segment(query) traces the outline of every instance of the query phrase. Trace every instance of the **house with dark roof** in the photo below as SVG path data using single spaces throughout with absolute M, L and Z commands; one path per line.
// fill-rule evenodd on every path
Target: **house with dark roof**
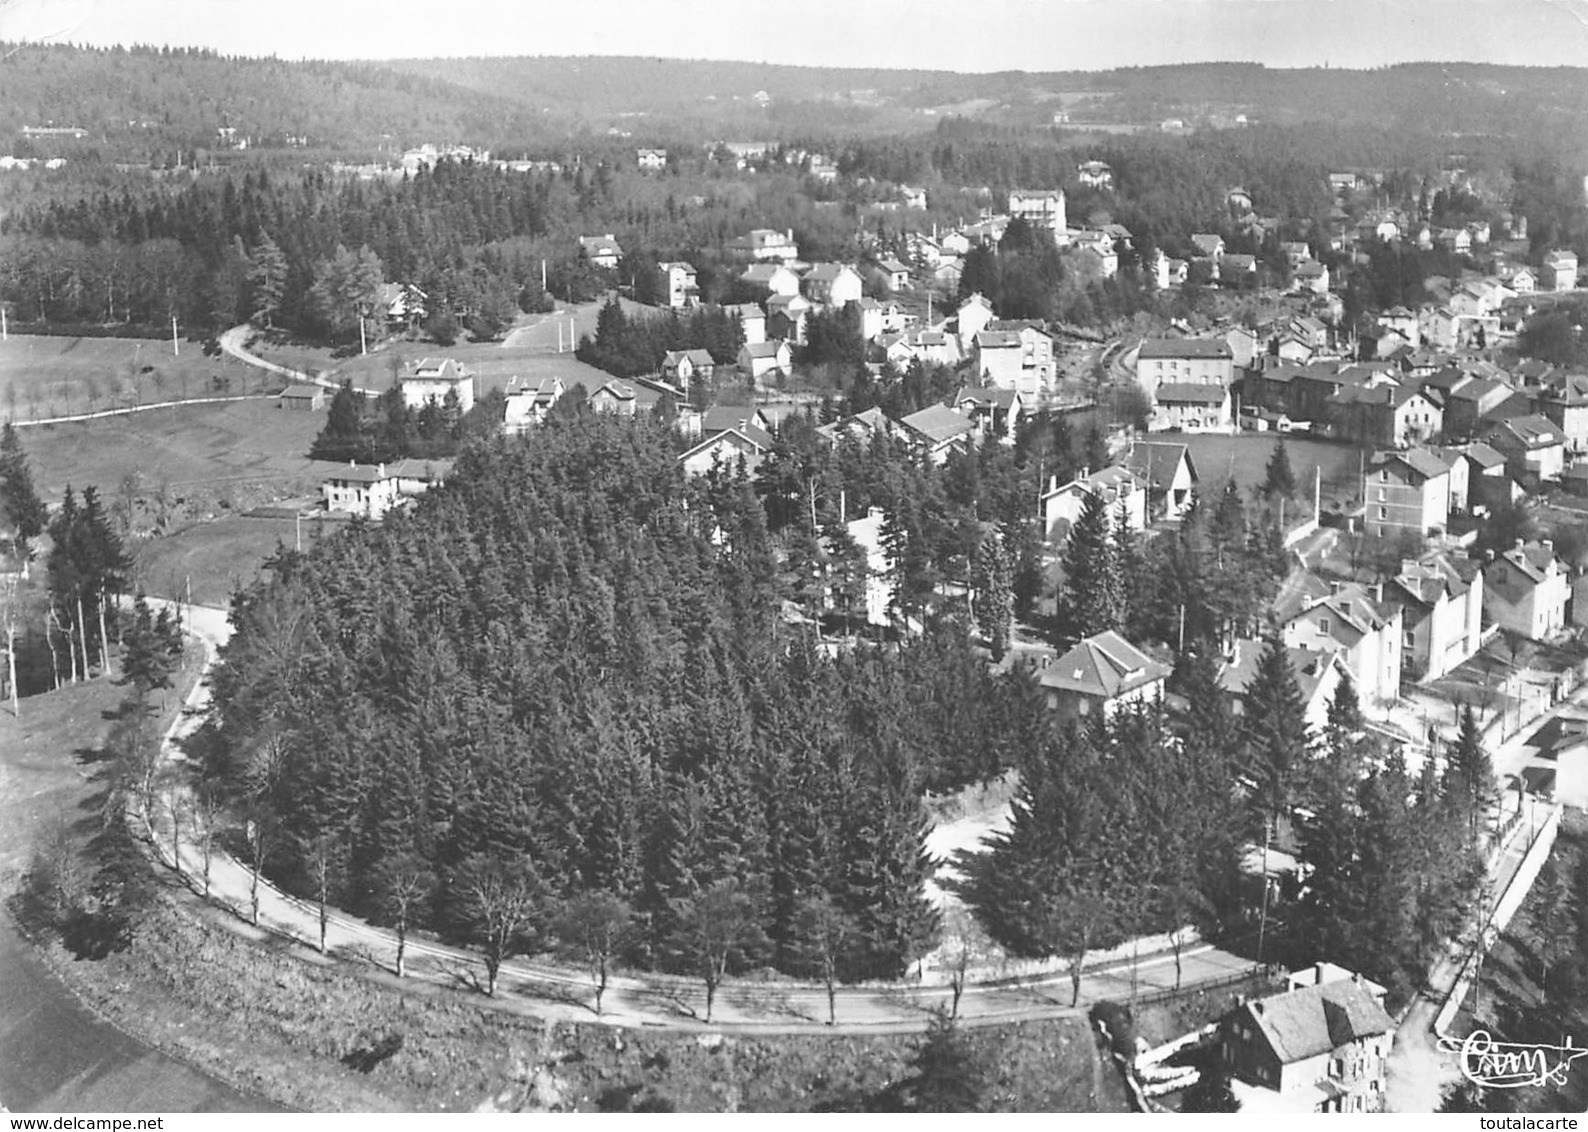
M 317 411 L 325 407 L 327 400 L 327 390 L 322 386 L 304 383 L 295 383 L 287 386 L 279 396 L 278 408 L 301 411 Z
M 1088 718 L 1099 715 L 1107 717 L 1129 704 L 1150 703 L 1161 697 L 1171 667 L 1152 658 L 1114 631 L 1110 630 L 1082 640 L 1060 657 L 1043 661 L 1038 676 L 1050 708 L 1064 718 Z
M 768 444 L 747 434 L 746 430 L 730 428 L 712 434 L 679 456 L 679 462 L 687 479 L 717 470 L 734 473 L 742 469 L 746 475 L 754 475 L 769 448 L 770 436 L 766 437 Z
M 740 282 L 769 296 L 789 296 L 798 295 L 800 291 L 800 277 L 792 270 L 780 262 L 764 262 L 750 265 L 740 276 Z
M 858 302 L 863 296 L 863 281 L 858 272 L 847 264 L 831 263 L 819 263 L 812 266 L 804 275 L 801 281 L 805 296 L 815 305 L 840 310 L 851 301 Z
M 1383 989 L 1356 976 L 1317 983 L 1245 1002 L 1229 1015 L 1221 1025 L 1222 1045 L 1242 1112 L 1383 1112 L 1388 1064 L 1396 1025 L 1383 1006 Z
M 1526 544 L 1518 538 L 1512 548 L 1497 555 L 1483 566 L 1485 614 L 1492 623 L 1529 639 L 1543 640 L 1560 631 L 1566 625 L 1566 610 L 1572 592 L 1566 566 L 1556 557 L 1551 539 Z
M 1532 414 L 1506 419 L 1487 432 L 1482 439 L 1506 457 L 1508 471 L 1515 478 L 1531 477 L 1540 481 L 1558 480 L 1564 465 L 1565 435 L 1556 424 L 1543 415 Z
M 737 430 L 746 437 L 756 441 L 766 448 L 770 448 L 773 442 L 771 421 L 763 411 L 753 406 L 719 406 L 708 408 L 702 415 L 700 421 L 700 436 L 707 438 L 724 431 Z
M 975 421 L 979 435 L 983 437 L 995 437 L 1006 443 L 1013 444 L 1017 422 L 1026 404 L 1019 390 L 963 387 L 954 396 L 950 406 Z
M 1282 638 L 1287 646 L 1339 653 L 1346 669 L 1354 680 L 1364 712 L 1376 713 L 1397 699 L 1402 671 L 1402 615 L 1399 607 L 1384 600 L 1383 585 L 1331 582 L 1329 595 L 1311 602 L 1282 625 Z
M 675 309 L 689 308 L 697 304 L 699 297 L 698 277 L 696 269 L 689 263 L 682 261 L 658 263 L 658 271 L 661 277 L 662 289 L 669 307 Z
M 1180 443 L 1135 441 L 1131 445 L 1123 463 L 1145 482 L 1148 493 L 1149 518 L 1178 522 L 1194 500 L 1198 474 L 1188 446 Z
M 1324 734 L 1329 708 L 1345 671 L 1337 653 L 1292 646 L 1285 650 L 1302 699 L 1306 723 L 1316 734 Z M 1232 697 L 1235 714 L 1244 714 L 1244 695 L 1257 675 L 1265 641 L 1253 638 L 1236 638 L 1230 656 L 1220 669 L 1218 680 L 1220 688 Z
M 758 383 L 777 376 L 789 374 L 792 370 L 792 351 L 788 342 L 782 339 L 752 344 L 748 343 L 741 347 L 737 361 L 738 367 L 754 382 Z
M 1159 385 L 1153 393 L 1154 404 L 1148 427 L 1153 432 L 1174 431 L 1193 433 L 1230 432 L 1233 423 L 1231 394 L 1228 387 L 1195 382 L 1166 382 Z
M 887 417 L 880 408 L 874 407 L 857 414 L 817 427 L 815 431 L 832 446 L 836 446 L 846 438 L 852 439 L 863 445 L 869 445 L 874 437 L 879 435 L 892 436 L 896 429 L 895 423 Z
M 746 344 L 758 344 L 766 341 L 766 315 L 762 307 L 757 303 L 727 304 L 723 309 L 726 314 L 739 320 Z
M 597 236 L 579 236 L 580 254 L 585 260 L 594 266 L 606 269 L 616 269 L 623 255 L 622 249 L 611 232 Z
M 588 398 L 588 405 L 593 412 L 604 412 L 624 416 L 631 416 L 650 412 L 668 391 L 661 387 L 636 379 L 632 381 L 613 379 L 591 392 Z
M 1432 440 L 1442 430 L 1443 412 L 1432 399 L 1413 384 L 1374 379 L 1368 383 L 1342 386 L 1327 402 L 1326 416 L 1332 435 L 1361 444 L 1399 448 Z
M 443 404 L 450 392 L 456 395 L 460 413 L 467 413 L 474 405 L 474 382 L 472 374 L 459 362 L 453 358 L 435 359 L 426 357 L 416 361 L 412 372 L 399 377 L 398 385 L 405 403 L 411 409 L 423 409 L 431 400 Z
M 1478 563 L 1465 560 L 1458 563 L 1439 553 L 1403 560 L 1397 576 L 1385 587 L 1385 600 L 1401 607 L 1403 628 L 1403 670 L 1415 681 L 1438 679 L 1475 655 L 1481 645 L 1484 585 L 1484 576 Z
M 528 431 L 536 424 L 541 423 L 548 417 L 552 408 L 565 391 L 562 379 L 556 376 L 531 381 L 514 376 L 510 378 L 504 390 L 503 423 L 504 432 L 510 435 L 518 435 Z
M 697 381 L 710 381 L 715 371 L 715 361 L 709 351 L 702 349 L 666 351 L 660 369 L 662 378 L 687 393 L 691 384 Z
M 1068 483 L 1060 486 L 1054 476 L 1040 500 L 1046 537 L 1061 545 L 1092 499 L 1099 498 L 1117 522 L 1122 520 L 1129 531 L 1144 531 L 1147 524 L 1147 492 L 1145 482 L 1130 469 L 1118 465 L 1078 476 Z
M 903 418 L 899 423 L 904 437 L 916 450 L 921 457 L 931 463 L 940 465 L 946 462 L 950 452 L 967 450 L 971 445 L 975 431 L 975 422 L 969 417 L 944 405 L 934 404 Z
M 1588 451 L 1588 374 L 1558 374 L 1548 383 L 1539 399 L 1539 410 L 1560 429 L 1565 439 L 1566 452 L 1578 457 Z
M 1425 447 L 1375 453 L 1365 470 L 1363 489 L 1365 505 L 1364 526 L 1367 534 L 1372 538 L 1393 537 L 1408 534 L 1421 538 L 1433 532 L 1444 530 L 1448 522 L 1450 489 L 1449 467 L 1439 455 Z

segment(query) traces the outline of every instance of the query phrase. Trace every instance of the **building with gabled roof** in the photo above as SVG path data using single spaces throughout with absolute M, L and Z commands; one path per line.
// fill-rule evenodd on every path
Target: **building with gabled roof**
M 1234 1078 L 1233 1087 L 1242 1112 L 1380 1112 L 1384 1110 L 1388 1058 L 1394 1042 L 1395 1022 L 1383 1008 L 1384 989 L 1355 976 L 1316 983 L 1243 1003 L 1220 1025 L 1226 1061 Z
M 976 422 L 978 432 L 981 437 L 996 437 L 1007 443 L 1013 443 L 1017 424 L 1024 405 L 1021 393 L 1013 389 L 995 389 L 966 386 L 957 391 L 951 403 L 951 407 Z
M 1500 627 L 1530 639 L 1543 640 L 1562 630 L 1566 623 L 1566 609 L 1572 592 L 1565 565 L 1556 557 L 1551 539 L 1526 544 L 1518 538 L 1512 548 L 1497 555 L 1484 565 L 1484 608 L 1489 620 Z
M 1194 501 L 1198 475 L 1189 447 L 1182 443 L 1133 441 L 1123 463 L 1143 480 L 1148 490 L 1150 517 L 1177 522 Z
M 1302 700 L 1307 727 L 1322 735 L 1327 724 L 1328 711 L 1345 671 L 1337 653 L 1290 646 L 1286 652 Z M 1244 714 L 1244 696 L 1257 674 L 1265 642 L 1256 638 L 1236 638 L 1229 658 L 1220 670 L 1218 680 L 1220 688 L 1231 696 L 1237 714 Z
M 673 309 L 683 309 L 695 306 L 699 300 L 698 274 L 693 265 L 683 261 L 672 261 L 658 264 L 667 306 Z
M 732 474 L 742 470 L 746 476 L 753 476 L 768 451 L 768 445 L 736 428 L 732 428 L 711 434 L 678 457 L 687 479 L 717 470 Z
M 847 264 L 833 263 L 817 263 L 805 272 L 801 281 L 805 296 L 814 304 L 840 310 L 850 302 L 858 302 L 863 296 L 863 280 L 857 271 Z
M 1544 289 L 1556 292 L 1574 290 L 1577 285 L 1578 261 L 1574 251 L 1556 249 L 1546 254 L 1543 263 L 1542 281 L 1547 285 Z
M 1419 558 L 1403 559 L 1399 573 L 1385 588 L 1386 600 L 1401 607 L 1405 650 L 1402 664 L 1407 675 L 1416 680 L 1432 680 L 1444 675 L 1475 655 L 1481 645 L 1484 584 L 1479 564 L 1464 559 L 1459 565 L 1443 554 L 1436 553 Z
M 1565 436 L 1558 426 L 1542 414 L 1530 414 L 1505 419 L 1488 431 L 1482 438 L 1491 446 L 1506 456 L 1508 468 L 1513 476 L 1519 479 L 1530 476 L 1542 481 L 1558 479 L 1564 466 Z
M 787 376 L 792 370 L 792 350 L 787 341 L 782 338 L 759 343 L 748 343 L 741 347 L 737 361 L 738 367 L 756 383 L 782 375 Z
M 1152 658 L 1116 632 L 1109 630 L 1082 640 L 1061 656 L 1044 662 L 1038 674 L 1050 708 L 1064 718 L 1089 718 L 1100 714 L 1106 718 L 1122 708 L 1134 703 L 1149 703 L 1161 698 L 1170 666 Z
M 1376 452 L 1367 464 L 1363 489 L 1365 505 L 1364 528 L 1369 537 L 1379 538 L 1411 534 L 1419 538 L 1445 529 L 1449 517 L 1450 472 L 1448 463 L 1432 450 L 1419 447 L 1405 450 Z
M 1067 242 L 1066 198 L 1062 189 L 1033 191 L 1019 190 L 1010 191 L 1008 202 L 1009 217 L 1023 219 L 1034 228 L 1050 231 L 1059 247 L 1064 247 Z
M 791 262 L 799 258 L 797 245 L 794 240 L 792 229 L 782 231 L 767 229 L 754 229 L 746 235 L 729 241 L 725 246 L 728 254 L 742 260 Z
M 606 269 L 616 269 L 623 255 L 622 249 L 611 232 L 597 236 L 579 236 L 580 253 L 582 257 L 594 266 Z
M 692 383 L 698 381 L 709 381 L 714 375 L 716 362 L 708 350 L 698 349 L 666 351 L 659 370 L 663 379 L 687 393 Z
M 563 381 L 557 376 L 539 379 L 532 383 L 514 376 L 510 378 L 504 390 L 503 428 L 508 435 L 518 435 L 528 431 L 534 425 L 544 421 L 557 401 L 565 391 Z
M 1144 531 L 1147 525 L 1147 492 L 1145 482 L 1130 469 L 1122 466 L 1113 466 L 1079 475 L 1068 483 L 1059 486 L 1054 476 L 1040 500 L 1046 538 L 1061 545 L 1086 508 L 1088 501 L 1093 498 L 1101 499 L 1116 522 L 1122 521 L 1130 531 Z
M 456 394 L 460 412 L 467 413 L 474 405 L 474 384 L 472 375 L 462 364 L 451 358 L 437 359 L 427 357 L 417 360 L 411 373 L 398 378 L 398 385 L 405 404 L 411 409 L 422 409 L 429 401 L 444 402 L 448 393 Z
M 923 458 L 934 464 L 944 464 L 952 451 L 968 449 L 975 431 L 975 423 L 971 418 L 944 405 L 934 404 L 903 418 L 899 423 L 906 438 Z
M 1377 713 L 1398 698 L 1402 667 L 1402 615 L 1399 607 L 1384 600 L 1383 585 L 1330 582 L 1330 595 L 1312 601 L 1282 624 L 1282 634 L 1285 645 L 1339 653 L 1356 686 L 1364 712 Z

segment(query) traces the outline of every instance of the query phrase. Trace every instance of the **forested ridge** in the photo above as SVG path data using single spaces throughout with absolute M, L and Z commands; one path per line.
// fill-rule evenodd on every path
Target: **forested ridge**
M 462 879 L 495 861 L 529 867 L 541 908 L 598 891 L 625 901 L 640 925 L 629 954 L 634 962 L 677 968 L 692 900 L 731 884 L 754 915 L 739 962 L 799 969 L 801 903 L 821 894 L 856 925 L 840 969 L 844 978 L 897 976 L 934 942 L 936 915 L 924 899 L 923 792 L 996 734 L 989 718 L 1008 699 L 973 657 L 964 628 L 949 625 L 895 649 L 865 647 L 828 660 L 810 628 L 781 622 L 775 564 L 759 503 L 746 480 L 704 478 L 685 486 L 664 431 L 587 417 L 546 426 L 531 443 L 500 443 L 467 451 L 450 483 L 410 515 L 324 542 L 303 558 L 283 552 L 273 582 L 236 599 L 237 632 L 214 676 L 217 706 L 207 771 L 252 821 L 266 868 L 311 891 L 314 861 L 334 860 L 328 894 L 354 910 L 385 916 L 383 868 L 414 855 L 447 880 L 417 919 L 447 933 L 471 936 Z M 522 942 L 545 946 L 549 924 L 542 919 Z

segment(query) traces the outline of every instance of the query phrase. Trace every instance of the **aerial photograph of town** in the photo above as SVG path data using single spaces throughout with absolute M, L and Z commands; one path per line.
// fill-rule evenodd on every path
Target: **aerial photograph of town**
M 433 6 L 360 0 L 0 0 L 0 1106 L 10 1129 L 198 1130 L 195 1113 L 870 1113 L 1483 1114 L 1486 1128 L 1574 1129 L 1588 1090 L 1588 2 L 1553 0 L 811 0 L 781 12 L 732 0 L 594 0 L 557 12 L 487 0 Z

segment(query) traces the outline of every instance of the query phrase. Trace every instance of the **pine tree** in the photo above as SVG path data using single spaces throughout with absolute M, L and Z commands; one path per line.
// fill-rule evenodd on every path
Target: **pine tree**
M 1058 623 L 1061 643 L 1086 638 L 1107 630 L 1117 630 L 1123 627 L 1125 597 L 1114 527 L 1107 505 L 1100 494 L 1089 494 L 1081 514 L 1069 534 L 1063 553 L 1064 592 L 1060 600 Z
M 1267 498 L 1291 499 L 1296 495 L 1297 485 L 1284 440 L 1280 438 L 1276 443 L 1265 469 L 1265 476 L 1261 489 L 1262 494 Z
M 281 308 L 286 288 L 289 270 L 287 258 L 268 233 L 263 235 L 250 257 L 248 280 L 252 288 L 252 319 L 257 322 L 262 320 L 266 328 L 273 328 L 275 319 Z
M 906 1084 L 909 1111 L 931 1113 L 971 1113 L 983 1111 L 987 1070 L 953 1020 L 940 1006 L 934 1011 L 925 1036 L 912 1061 L 913 1075 Z
M 0 430 L 0 516 L 15 533 L 18 550 L 25 555 L 29 543 L 43 533 L 48 521 L 48 513 L 35 488 L 30 466 L 15 427 L 8 420 Z
M 1278 821 L 1290 809 L 1307 766 L 1310 741 L 1304 706 L 1287 650 L 1276 629 L 1267 635 L 1256 674 L 1247 688 L 1243 701 L 1242 742 L 1247 772 L 1254 784 L 1252 802 L 1256 817 L 1261 821 L 1263 881 L 1260 938 L 1266 929 L 1269 899 L 1268 854 Z
M 344 381 L 331 400 L 326 423 L 314 441 L 309 454 L 312 459 L 340 462 L 353 461 L 367 456 L 367 446 L 363 431 L 361 407 L 362 397 L 353 391 L 350 381 Z
M 1481 733 L 1471 706 L 1467 704 L 1463 709 L 1455 747 L 1451 754 L 1450 771 L 1474 832 L 1482 828 L 1497 794 L 1492 761 L 1483 746 Z
M 994 533 L 984 538 L 977 552 L 973 585 L 977 589 L 976 610 L 978 625 L 987 641 L 994 661 L 1001 661 L 1009 647 L 1013 613 L 1012 590 L 1012 568 L 1000 534 Z

